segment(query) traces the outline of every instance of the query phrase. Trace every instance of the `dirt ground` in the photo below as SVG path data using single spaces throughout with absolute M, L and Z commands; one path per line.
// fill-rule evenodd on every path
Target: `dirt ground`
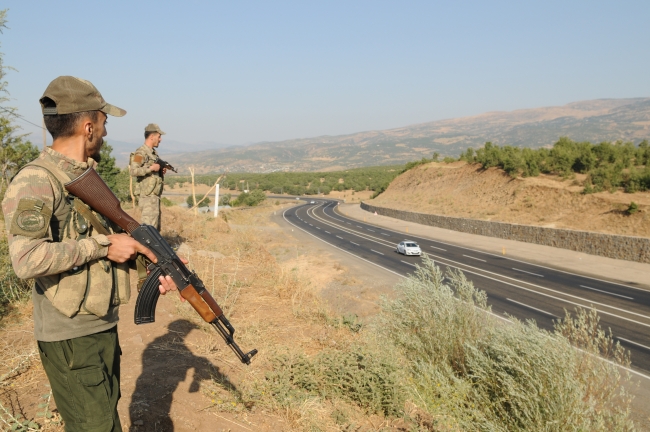
M 650 237 L 650 192 L 640 192 L 629 194 L 619 191 L 613 193 L 607 192 L 585 195 L 581 193 L 585 176 L 579 174 L 567 179 L 556 176 L 544 175 L 526 178 L 512 178 L 500 169 L 494 168 L 484 170 L 477 164 L 469 165 L 464 162 L 450 163 L 431 163 L 419 166 L 397 177 L 379 197 L 368 202 L 376 205 L 404 210 L 444 215 L 540 226 L 581 230 L 623 235 Z M 632 201 L 638 204 L 639 211 L 631 215 L 625 212 Z
M 330 346 L 349 343 L 356 335 L 336 324 L 341 316 L 356 315 L 361 322 L 377 313 L 379 295 L 389 294 L 395 281 L 377 272 L 355 268 L 354 261 L 344 264 L 317 242 L 304 240 L 302 233 L 294 233 L 277 225 L 282 210 L 294 203 L 270 204 L 260 208 L 223 212 L 224 217 L 214 219 L 176 207 L 165 208 L 163 214 L 163 234 L 190 262 L 222 307 L 236 330 L 236 340 L 244 351 L 257 348 L 259 352 L 250 366 L 241 365 L 212 328 L 203 323 L 197 313 L 174 294 L 161 298 L 157 306 L 155 323 L 137 326 L 133 322 L 135 297 L 120 312 L 119 336 L 122 349 L 122 397 L 119 408 L 123 429 L 134 431 L 263 431 L 308 430 L 309 422 L 315 422 L 330 430 L 341 430 L 331 419 L 325 406 L 315 404 L 296 410 L 282 409 L 267 403 L 257 403 L 249 397 L 251 383 L 262 381 L 270 366 L 269 359 L 277 351 L 298 349 L 309 355 Z M 34 344 L 30 302 L 17 308 L 0 331 L 0 400 L 5 430 L 24 418 L 33 421 L 45 430 L 63 430 Z M 387 421 L 358 414 L 357 430 L 377 430 L 391 426 Z

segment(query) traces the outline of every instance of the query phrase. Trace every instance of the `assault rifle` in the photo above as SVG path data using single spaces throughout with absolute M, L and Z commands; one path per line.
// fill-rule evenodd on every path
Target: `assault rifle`
M 176 173 L 177 173 L 176 169 L 170 164 L 167 162 L 163 160 L 158 157 L 154 163 L 155 164 L 159 164 L 160 166 L 160 172 L 161 178 L 163 175 L 163 169 L 168 169 Z
M 65 184 L 65 188 L 72 194 L 117 225 L 139 242 L 153 252 L 157 259 L 157 263 L 148 265 L 149 274 L 138 294 L 135 310 L 135 324 L 141 324 L 155 322 L 155 308 L 160 295 L 159 286 L 159 276 L 170 276 L 176 285 L 182 297 L 187 300 L 203 319 L 215 328 L 242 363 L 248 364 L 257 352 L 256 348 L 245 354 L 233 339 L 235 330 L 224 315 L 222 310 L 194 271 L 190 271 L 180 259 L 167 242 L 154 227 L 138 223 L 122 209 L 118 199 L 93 168 L 89 168 L 76 179 Z

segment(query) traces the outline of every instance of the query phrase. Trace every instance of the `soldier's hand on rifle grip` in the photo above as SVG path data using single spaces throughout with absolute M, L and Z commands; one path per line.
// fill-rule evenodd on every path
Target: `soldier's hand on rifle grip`
M 111 243 L 108 248 L 107 258 L 114 262 L 123 263 L 136 257 L 137 253 L 141 253 L 147 257 L 151 261 L 155 263 L 157 262 L 156 256 L 147 248 L 131 237 L 125 234 L 114 234 L 106 236 Z
M 156 172 L 160 170 L 160 164 L 156 163 L 153 163 L 149 168 L 150 171 L 152 172 Z
M 159 279 L 160 283 L 159 288 L 161 295 L 166 295 L 168 291 L 173 291 L 177 290 L 177 286 L 173 281 L 170 276 L 160 276 Z M 188 264 L 188 260 L 179 257 L 184 264 Z M 187 301 L 179 293 L 180 298 L 182 302 Z
M 167 168 L 163 168 L 162 170 L 162 174 L 165 175 L 167 171 Z

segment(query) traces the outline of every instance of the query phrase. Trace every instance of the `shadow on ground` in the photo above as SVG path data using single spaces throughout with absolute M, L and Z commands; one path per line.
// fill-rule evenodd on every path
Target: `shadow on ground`
M 168 324 L 168 333 L 153 340 L 144 351 L 142 357 L 142 373 L 138 378 L 129 409 L 130 419 L 130 431 L 174 431 L 174 423 L 171 418 L 170 413 L 174 393 L 180 383 L 185 381 L 189 371 L 193 369 L 193 378 L 189 389 L 190 393 L 199 392 L 202 381 L 216 380 L 221 383 L 228 383 L 229 391 L 238 391 L 221 372 L 206 358 L 194 355 L 187 346 L 185 340 L 188 334 L 199 327 L 189 321 L 181 319 Z

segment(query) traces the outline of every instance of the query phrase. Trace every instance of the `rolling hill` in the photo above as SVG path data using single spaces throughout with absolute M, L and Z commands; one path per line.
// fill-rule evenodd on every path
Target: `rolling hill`
M 168 160 L 186 173 L 189 166 L 194 166 L 198 173 L 224 172 L 325 171 L 377 165 L 397 164 L 431 156 L 434 151 L 444 155 L 456 156 L 467 147 L 479 148 L 488 140 L 496 144 L 535 148 L 552 145 L 560 136 L 567 136 L 573 140 L 594 142 L 623 140 L 637 142 L 650 137 L 650 98 L 635 98 L 631 99 L 602 99 L 571 103 L 563 106 L 516 110 L 508 112 L 490 112 L 475 116 L 429 122 L 389 130 L 369 131 L 346 135 L 287 140 L 279 142 L 263 142 L 246 146 L 231 147 L 187 153 L 168 155 Z

